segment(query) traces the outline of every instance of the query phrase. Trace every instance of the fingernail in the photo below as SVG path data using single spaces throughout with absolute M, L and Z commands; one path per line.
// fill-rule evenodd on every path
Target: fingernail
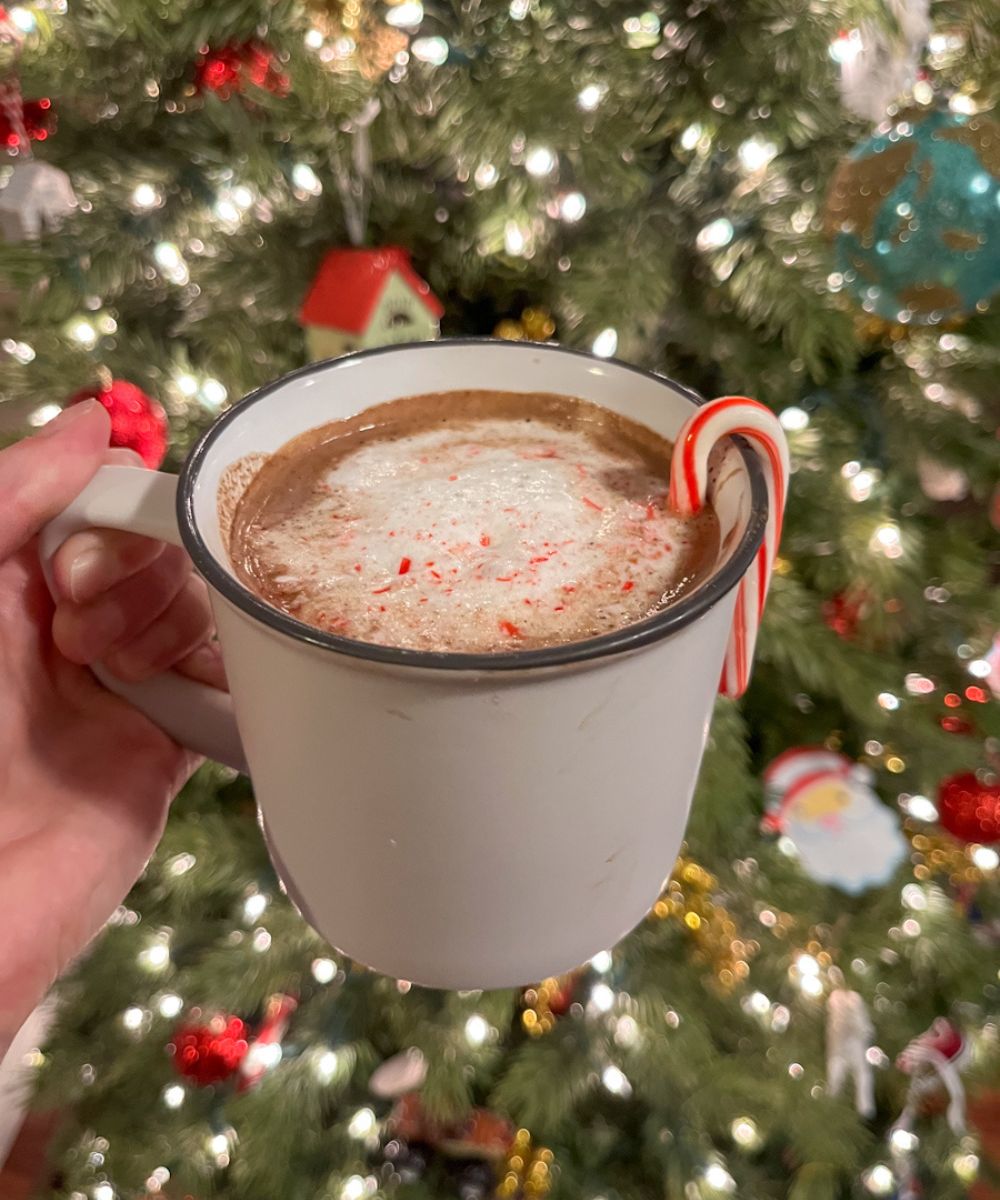
M 93 411 L 95 407 L 102 407 L 96 399 L 89 399 L 72 405 L 65 409 L 42 427 L 37 436 L 42 437 L 47 437 L 63 431 L 89 413 Z
M 70 567 L 68 581 L 70 597 L 75 603 L 81 603 L 91 598 L 98 589 L 103 555 L 100 550 L 95 548 L 81 551 L 74 559 Z

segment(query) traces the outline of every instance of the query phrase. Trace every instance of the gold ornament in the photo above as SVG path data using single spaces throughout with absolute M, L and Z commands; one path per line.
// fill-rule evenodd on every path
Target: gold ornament
M 914 831 L 916 827 L 911 821 L 905 821 L 904 830 L 911 836 L 913 870 L 914 876 L 922 882 L 946 876 L 953 885 L 977 885 L 984 880 L 984 871 L 975 865 L 971 857 L 972 846 L 960 843 L 949 835 Z
M 314 26 L 329 45 L 320 48 L 321 61 L 333 71 L 355 70 L 367 81 L 376 81 L 390 69 L 397 55 L 408 46 L 408 37 L 403 31 L 393 28 L 380 19 L 375 6 L 367 0 L 308 0 L 307 4 Z
M 678 859 L 666 891 L 651 911 L 653 919 L 672 920 L 691 933 L 696 949 L 696 956 L 713 966 L 719 988 L 726 992 L 749 976 L 749 960 L 759 949 L 759 942 L 738 937 L 736 925 L 727 909 L 713 900 L 712 895 L 717 885 L 717 879 L 697 862 L 682 856 Z
M 523 1000 L 526 1006 L 521 1016 L 522 1026 L 529 1036 L 539 1037 L 551 1030 L 555 1024 L 558 1017 L 566 1012 L 571 1004 L 577 977 L 576 972 L 557 978 L 548 978 L 535 987 L 526 989 L 523 995 Z
M 531 1133 L 523 1128 L 518 1130 L 501 1172 L 501 1177 L 496 1189 L 496 1196 L 502 1200 L 512 1200 L 516 1197 L 522 1197 L 526 1200 L 539 1200 L 548 1195 L 552 1187 L 551 1170 L 554 1158 L 552 1151 L 544 1147 L 533 1147 Z
M 494 336 L 507 340 L 516 341 L 527 340 L 540 342 L 550 340 L 555 334 L 556 326 L 551 314 L 547 309 L 540 307 L 530 307 L 523 310 L 519 319 L 508 318 L 502 319 L 494 328 Z

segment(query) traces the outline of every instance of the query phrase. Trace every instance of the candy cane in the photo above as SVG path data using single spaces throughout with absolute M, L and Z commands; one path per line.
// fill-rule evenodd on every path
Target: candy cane
M 706 505 L 709 476 L 708 464 L 711 451 L 720 438 L 738 434 L 747 438 L 763 466 L 768 496 L 768 512 L 764 540 L 739 586 L 733 624 L 724 662 L 720 686 L 721 694 L 740 697 L 748 686 L 752 658 L 780 536 L 789 474 L 789 457 L 782 426 L 768 408 L 749 398 L 732 396 L 719 398 L 701 407 L 682 428 L 672 454 L 669 506 L 681 516 L 694 516 Z

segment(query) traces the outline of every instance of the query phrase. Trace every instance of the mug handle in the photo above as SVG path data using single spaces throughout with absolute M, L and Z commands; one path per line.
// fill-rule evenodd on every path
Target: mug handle
M 52 597 L 56 596 L 51 562 L 58 548 L 71 534 L 92 527 L 116 529 L 182 546 L 176 515 L 177 476 L 135 467 L 103 466 L 70 506 L 43 529 L 39 543 L 40 563 Z M 95 676 L 109 690 L 128 701 L 180 744 L 246 774 L 247 768 L 229 693 L 197 682 L 170 670 L 140 683 L 125 683 L 97 664 L 91 668 Z

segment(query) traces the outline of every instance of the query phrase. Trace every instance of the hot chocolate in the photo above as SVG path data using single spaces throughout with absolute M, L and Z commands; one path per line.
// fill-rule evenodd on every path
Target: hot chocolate
M 588 639 L 642 620 L 668 605 L 704 580 L 717 562 L 719 525 L 710 509 L 696 518 L 679 518 L 666 510 L 671 445 L 646 427 L 585 401 L 563 396 L 474 390 L 421 395 L 385 403 L 303 434 L 266 459 L 236 505 L 229 541 L 232 564 L 244 584 L 273 606 L 318 629 L 367 642 L 422 650 L 482 653 L 536 648 Z

